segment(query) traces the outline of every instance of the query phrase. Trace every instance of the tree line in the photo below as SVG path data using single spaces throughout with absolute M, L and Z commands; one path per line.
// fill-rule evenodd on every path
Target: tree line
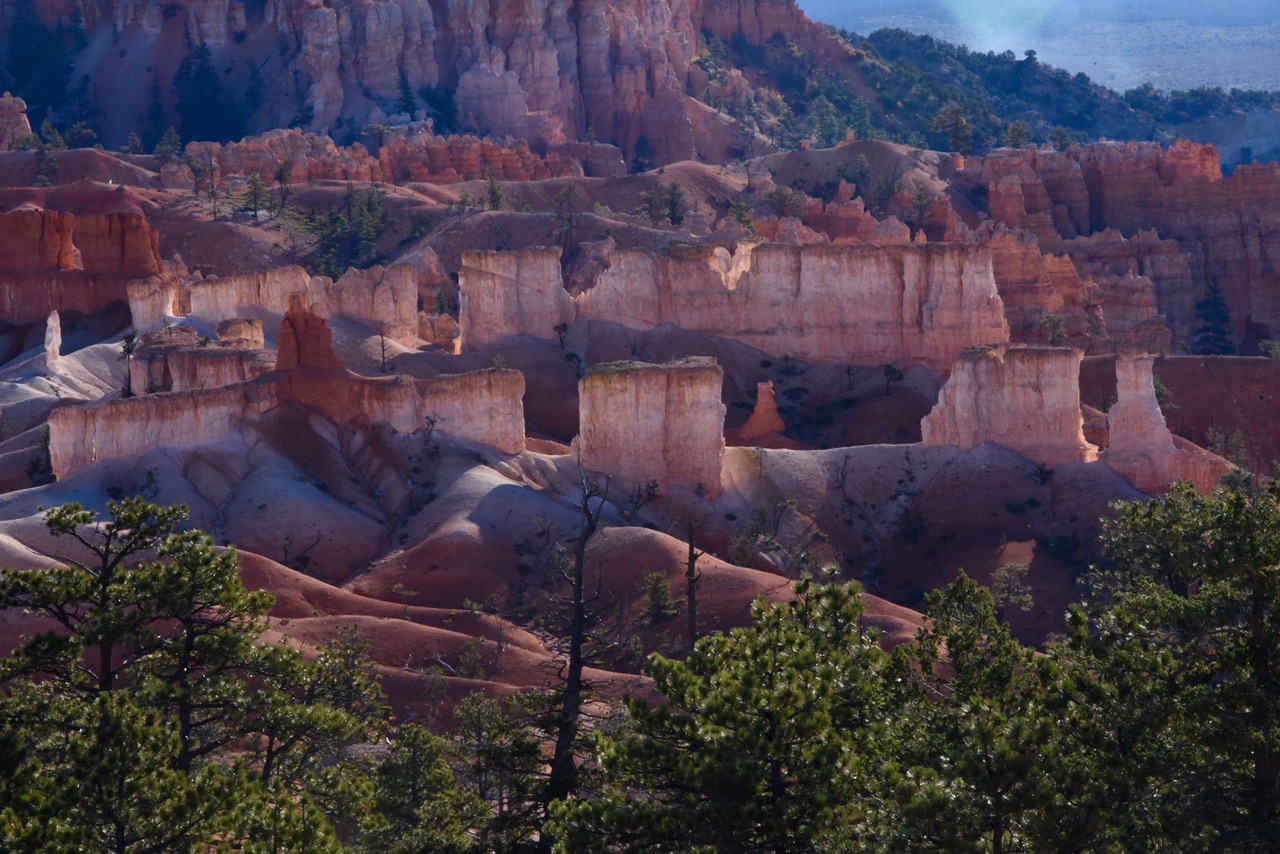
M 581 533 L 565 561 L 567 670 L 551 691 L 500 703 L 477 694 L 458 703 L 447 735 L 412 723 L 390 728 L 361 636 L 343 631 L 311 660 L 263 638 L 271 595 L 242 588 L 235 555 L 198 531 L 176 531 L 184 513 L 136 498 L 110 504 L 106 521 L 73 503 L 46 513 L 49 531 L 79 548 L 52 568 L 3 572 L 0 603 L 42 621 L 0 666 L 0 751 L 10 772 L 0 787 L 0 846 L 13 851 L 708 852 L 992 852 L 1265 851 L 1276 840 L 1280 734 L 1280 488 L 1201 495 L 1179 484 L 1165 497 L 1120 505 L 1103 529 L 1103 562 L 1088 573 L 1084 600 L 1070 608 L 1060 637 L 1036 651 L 1013 638 L 984 587 L 964 575 L 926 598 L 924 624 L 914 639 L 888 652 L 865 618 L 859 587 L 824 576 L 797 580 L 789 602 L 755 604 L 752 625 L 699 638 L 683 660 L 653 655 L 645 668 L 655 690 L 601 716 L 586 714 L 593 689 L 581 670 L 591 629 L 584 546 L 599 524 L 598 501 L 583 497 Z

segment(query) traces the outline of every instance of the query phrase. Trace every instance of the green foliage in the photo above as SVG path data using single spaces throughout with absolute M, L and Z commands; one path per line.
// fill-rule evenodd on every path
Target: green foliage
M 915 642 L 895 650 L 893 674 L 903 693 L 898 733 L 899 757 L 893 778 L 895 820 L 889 826 L 900 850 L 961 852 L 1078 850 L 1089 829 L 1072 800 L 1100 794 L 1079 756 L 1089 746 L 1075 743 L 1059 709 L 1055 708 L 1057 668 L 1016 641 L 998 619 L 988 591 L 962 573 L 951 586 L 927 595 L 925 613 L 929 621 L 918 633 Z
M 627 725 L 598 739 L 599 760 L 609 787 L 602 797 L 565 803 L 558 811 L 557 828 L 565 852 L 599 850 L 789 852 L 853 849 L 873 822 L 873 803 L 863 800 L 877 774 L 885 722 L 890 713 L 878 676 L 887 659 L 861 621 L 862 605 L 857 585 L 823 584 L 807 579 L 796 583 L 794 601 L 776 605 L 756 602 L 753 626 L 700 639 L 685 662 L 654 656 L 646 670 L 665 702 L 654 707 L 634 697 L 627 701 Z M 643 791 L 643 798 L 628 797 L 626 792 Z
M 243 200 L 243 208 L 253 216 L 256 220 L 261 210 L 267 206 L 269 199 L 268 186 L 257 172 L 250 174 L 247 181 L 246 190 Z
M 1009 609 L 1014 608 L 1024 612 L 1029 611 L 1033 604 L 1032 592 L 1026 580 L 1030 567 L 1027 563 L 1012 562 L 1004 564 L 993 572 L 990 579 L 989 590 L 998 618 L 1002 619 Z
M 9 786 L 0 787 L 0 844 L 7 850 L 196 852 L 212 844 L 236 841 L 246 851 L 336 851 L 335 822 L 343 822 L 367 797 L 369 784 L 359 764 L 334 765 L 340 747 L 364 736 L 385 714 L 362 658 L 368 649 L 345 633 L 323 647 L 315 662 L 306 662 L 296 651 L 262 642 L 271 594 L 244 590 L 235 551 L 220 549 L 201 531 L 176 532 L 186 508 L 157 506 L 137 497 L 108 503 L 108 520 L 74 502 L 45 513 L 49 533 L 75 547 L 57 566 L 0 573 L 0 606 L 42 617 L 49 628 L 25 638 L 0 665 L 0 715 L 6 724 L 0 747 L 13 762 Z
M 1191 349 L 1195 355 L 1231 355 L 1236 353 L 1232 337 L 1230 312 L 1218 282 L 1215 277 L 1207 288 L 1205 297 L 1196 304 L 1196 315 L 1199 325 L 1193 336 Z
M 352 267 L 365 267 L 377 262 L 377 239 L 388 224 L 385 193 L 372 184 L 364 191 L 357 192 L 353 185 L 349 184 L 340 204 L 326 213 L 310 212 L 304 223 L 304 228 L 315 237 L 315 260 L 311 263 L 315 272 L 335 279 Z
M 502 206 L 504 197 L 504 191 L 495 174 L 491 169 L 486 169 L 485 173 L 486 189 L 486 199 L 490 210 L 495 211 L 500 210 Z
M 378 825 L 362 838 L 359 850 L 368 854 L 415 854 L 426 851 L 442 854 L 467 854 L 482 851 L 470 831 L 485 824 L 489 814 L 486 804 L 474 794 L 463 789 L 446 761 L 448 746 L 443 739 L 411 723 L 396 730 L 389 757 L 379 766 L 376 777 L 375 811 Z
M 502 704 L 476 692 L 464 698 L 454 710 L 455 724 L 452 735 L 453 751 L 458 758 L 457 775 L 463 786 L 488 806 L 490 816 L 480 827 L 481 843 L 485 850 L 514 851 L 533 837 L 541 822 L 541 807 L 537 802 L 543 759 L 539 742 L 526 717 L 512 700 Z
M 972 128 L 965 114 L 964 108 L 958 104 L 950 104 L 936 115 L 931 125 L 932 130 L 943 135 L 949 150 L 962 154 L 969 154 L 972 149 Z
M 1046 314 L 1042 316 L 1040 323 L 1046 329 L 1048 343 L 1052 346 L 1059 346 L 1065 343 L 1067 339 L 1066 324 L 1063 318 L 1054 314 Z
M 1031 140 L 1030 129 L 1026 123 L 1020 119 L 1010 124 L 1004 138 L 1004 145 L 1011 148 L 1024 148 L 1031 144 Z
M 1207 497 L 1179 483 L 1160 499 L 1122 504 L 1115 519 L 1105 523 L 1103 546 L 1110 564 L 1092 575 L 1093 600 L 1071 612 L 1069 647 L 1096 675 L 1096 728 L 1112 750 L 1103 756 L 1097 772 L 1108 779 L 1115 834 L 1126 850 L 1263 851 L 1280 831 L 1278 819 L 1280 758 L 1280 606 L 1280 490 L 1274 484 L 1259 495 L 1223 491 Z
M 675 605 L 668 580 L 663 573 L 655 572 L 647 575 L 641 583 L 642 600 L 641 613 L 650 626 L 654 626 L 676 615 L 678 611 Z
M 399 72 L 399 99 L 397 102 L 397 110 L 412 118 L 417 111 L 418 105 L 411 88 L 405 71 L 402 67 Z
M 231 96 L 223 91 L 219 73 L 213 62 L 209 48 L 202 42 L 190 48 L 176 72 L 173 83 L 180 129 L 184 138 L 201 141 L 225 141 L 243 136 L 243 121 Z
M 153 152 L 162 164 L 170 162 L 176 158 L 183 149 L 181 138 L 175 128 L 171 126 L 166 131 L 153 148 Z

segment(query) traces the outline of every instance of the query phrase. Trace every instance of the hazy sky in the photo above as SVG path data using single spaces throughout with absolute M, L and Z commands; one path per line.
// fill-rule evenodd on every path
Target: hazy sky
M 1075 72 L 1083 71 L 1099 83 L 1123 90 L 1149 81 L 1161 88 L 1189 88 L 1201 85 L 1248 88 L 1280 89 L 1280 0 L 1237 0 L 1225 4 L 1204 0 L 1161 0 L 1141 2 L 1109 0 L 798 0 L 802 8 L 813 18 L 865 34 L 884 26 L 925 33 L 981 51 L 1036 50 L 1042 61 Z

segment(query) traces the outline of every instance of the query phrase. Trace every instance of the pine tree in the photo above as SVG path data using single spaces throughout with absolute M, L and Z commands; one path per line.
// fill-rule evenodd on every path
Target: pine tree
M 1218 282 L 1215 277 L 1211 282 L 1203 299 L 1196 304 L 1196 316 L 1200 324 L 1193 337 L 1191 352 L 1198 355 L 1230 355 L 1236 353 L 1232 338 L 1232 328 L 1230 312 Z
M 634 697 L 627 701 L 628 725 L 599 739 L 598 756 L 609 787 L 600 797 L 561 804 L 557 823 L 566 851 L 623 850 L 673 851 L 810 852 L 873 838 L 881 832 L 872 798 L 886 743 L 882 727 L 891 711 L 880 688 L 880 673 L 887 659 L 863 624 L 859 586 L 823 584 L 807 578 L 795 584 L 795 600 L 777 605 L 756 602 L 753 626 L 699 639 L 685 662 L 654 656 L 646 669 L 664 702 L 653 706 Z

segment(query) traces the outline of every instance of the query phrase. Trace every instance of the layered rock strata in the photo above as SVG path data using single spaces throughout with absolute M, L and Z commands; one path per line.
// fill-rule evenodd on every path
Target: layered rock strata
M 1120 356 L 1115 365 L 1117 400 L 1107 413 L 1109 444 L 1103 456 L 1106 463 L 1127 479 L 1138 489 L 1149 494 L 1165 492 L 1174 481 L 1186 480 L 1203 492 L 1211 491 L 1232 465 L 1222 458 L 1170 434 L 1156 398 L 1152 369 L 1154 358 L 1149 355 Z
M 388 267 L 376 266 L 362 270 L 353 268 L 335 281 L 322 277 L 312 277 L 302 267 L 292 266 L 271 269 L 264 272 L 210 279 L 182 280 L 169 273 L 130 283 L 128 293 L 134 328 L 145 332 L 163 327 L 166 318 L 180 313 L 184 303 L 191 319 L 211 326 L 238 319 L 276 320 L 288 311 L 291 298 L 300 294 L 326 316 L 338 315 L 349 318 L 408 346 L 416 342 L 419 329 L 418 305 L 419 287 L 416 269 L 410 264 L 395 264 Z
M 462 350 L 475 350 L 506 337 L 527 335 L 554 341 L 556 326 L 580 319 L 607 321 L 646 331 L 666 324 L 734 339 L 770 353 L 849 364 L 878 365 L 890 360 L 925 364 L 944 374 L 957 355 L 970 346 L 1009 341 L 1008 327 L 993 277 L 991 251 L 978 244 L 877 245 L 745 246 L 732 255 L 724 247 L 693 246 L 662 255 L 637 250 L 614 253 L 607 269 L 599 270 L 576 298 L 563 289 L 558 249 L 537 248 L 508 252 L 464 252 L 460 273 Z
M 1080 404 L 1079 375 L 1082 353 L 1072 348 L 1009 345 L 972 349 L 961 355 L 942 389 L 937 404 L 921 423 L 923 445 L 930 446 L 956 446 L 966 450 L 988 442 L 1005 447 L 1050 467 L 1097 459 L 1098 449 L 1084 439 Z
M 470 136 L 433 134 L 421 123 L 386 140 L 374 155 L 358 143 L 340 147 L 328 137 L 291 129 L 279 129 L 232 143 L 193 142 L 185 148 L 189 160 L 201 165 L 205 174 L 219 180 L 232 176 L 256 174 L 271 183 L 281 178 L 292 184 L 324 180 L 400 183 L 411 182 L 442 184 L 484 179 L 490 173 L 500 180 L 527 181 L 559 177 L 606 177 L 625 174 L 625 166 L 618 148 L 600 144 L 568 143 L 540 154 L 532 151 L 524 139 L 507 143 Z
M 721 401 L 723 371 L 713 359 L 697 358 L 661 365 L 633 362 L 611 363 L 591 369 L 579 383 L 580 431 L 575 443 L 584 468 L 617 477 L 629 487 L 643 488 L 652 481 L 664 492 L 676 487 L 698 491 L 710 498 L 721 492 L 721 459 L 725 445 L 723 431 L 726 408 Z

